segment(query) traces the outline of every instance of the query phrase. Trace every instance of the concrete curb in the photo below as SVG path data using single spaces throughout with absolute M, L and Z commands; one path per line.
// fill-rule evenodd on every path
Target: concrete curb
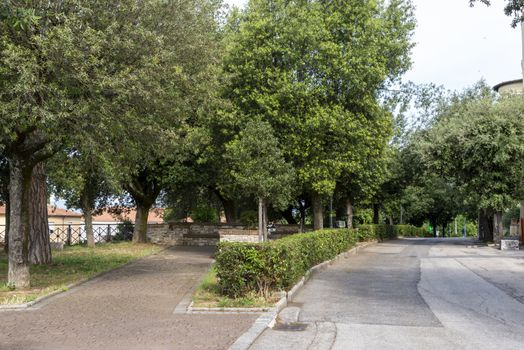
M 259 317 L 248 331 L 247 331 L 232 344 L 229 348 L 229 350 L 247 350 L 263 332 L 267 328 L 274 328 L 278 314 L 284 309 L 297 293 L 313 275 L 318 273 L 326 269 L 335 262 L 341 259 L 349 258 L 350 256 L 358 254 L 358 251 L 370 245 L 376 244 L 378 241 L 374 240 L 374 241 L 359 243 L 353 248 L 345 252 L 338 255 L 332 259 L 321 263 L 309 269 L 303 278 L 292 287 L 290 291 L 284 292 L 280 300 L 276 303 L 274 307 L 270 309 Z
M 60 294 L 65 293 L 70 291 L 74 288 L 86 283 L 102 277 L 107 274 L 118 270 L 133 264 L 141 260 L 158 254 L 163 252 L 170 247 L 166 247 L 154 253 L 138 259 L 129 262 L 110 270 L 104 271 L 98 274 L 88 278 L 84 279 L 78 281 L 65 286 L 58 290 L 53 291 L 48 294 L 41 296 L 34 300 L 26 303 L 18 304 L 12 304 L 0 305 L 0 312 L 5 311 L 23 311 L 29 309 L 35 305 Z

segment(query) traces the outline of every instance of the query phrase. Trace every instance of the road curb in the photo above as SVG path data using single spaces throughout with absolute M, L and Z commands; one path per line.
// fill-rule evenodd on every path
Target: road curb
M 237 339 L 229 348 L 229 350 L 247 350 L 263 332 L 267 327 L 271 328 L 275 325 L 278 314 L 284 309 L 297 293 L 313 275 L 318 273 L 324 270 L 337 261 L 358 254 L 359 250 L 371 245 L 378 243 L 378 241 L 374 240 L 367 242 L 359 243 L 351 249 L 338 255 L 334 258 L 321 263 L 309 269 L 299 282 L 296 283 L 289 291 L 284 293 L 280 300 L 275 305 L 275 306 L 257 318 L 257 319 L 250 329 Z

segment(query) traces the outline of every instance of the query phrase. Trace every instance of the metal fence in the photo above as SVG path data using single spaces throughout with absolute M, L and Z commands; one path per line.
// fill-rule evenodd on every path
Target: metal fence
M 87 238 L 85 227 L 83 224 L 70 224 L 66 225 L 53 225 L 50 229 L 50 242 L 59 243 L 63 243 L 66 245 L 82 244 L 86 242 Z M 122 224 L 94 224 L 93 227 L 94 238 L 96 243 L 130 240 L 132 239 L 133 225 L 128 223 Z M 4 243 L 6 229 L 5 225 L 0 225 L 0 243 Z

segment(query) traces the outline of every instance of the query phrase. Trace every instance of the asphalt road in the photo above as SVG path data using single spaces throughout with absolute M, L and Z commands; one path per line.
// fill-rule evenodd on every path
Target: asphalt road
M 524 349 L 524 252 L 502 252 L 490 247 L 478 246 L 472 241 L 457 239 L 403 239 L 370 246 L 360 251 L 358 255 L 337 262 L 325 271 L 314 276 L 296 296 L 293 303 L 280 313 L 278 322 L 274 329 L 267 329 L 249 349 L 257 349 L 404 349 Z

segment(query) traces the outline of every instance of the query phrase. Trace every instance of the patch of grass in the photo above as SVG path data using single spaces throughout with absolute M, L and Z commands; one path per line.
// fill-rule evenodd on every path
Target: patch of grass
M 253 292 L 249 293 L 244 296 L 236 298 L 232 298 L 221 295 L 216 273 L 215 265 L 213 265 L 204 277 L 199 285 L 192 298 L 194 308 L 195 307 L 224 308 L 263 308 L 270 307 L 277 302 L 280 297 L 279 293 L 275 293 L 266 298 L 263 297 Z
M 58 290 L 67 291 L 67 285 L 87 279 L 103 272 L 111 270 L 132 261 L 159 251 L 162 247 L 151 244 L 133 244 L 129 242 L 122 242 L 118 243 L 111 243 L 99 244 L 94 248 L 89 248 L 82 246 L 65 247 L 63 251 L 53 251 L 53 263 L 49 265 L 36 265 L 30 267 L 31 279 L 31 289 L 22 291 L 13 290 L 7 284 L 7 257 L 4 251 L 0 252 L 0 304 L 18 304 L 25 303 Z

